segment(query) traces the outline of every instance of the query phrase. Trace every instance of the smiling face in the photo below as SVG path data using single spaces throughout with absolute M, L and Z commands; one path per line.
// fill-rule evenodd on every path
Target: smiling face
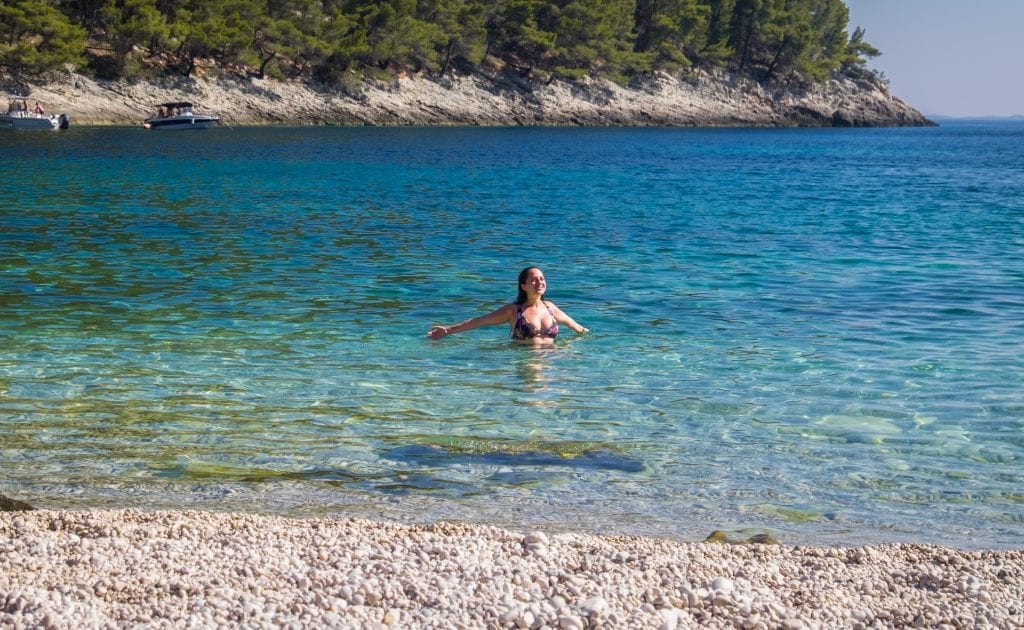
M 537 268 L 527 268 L 520 276 L 520 288 L 529 295 L 542 295 L 546 289 L 546 281 L 542 271 Z

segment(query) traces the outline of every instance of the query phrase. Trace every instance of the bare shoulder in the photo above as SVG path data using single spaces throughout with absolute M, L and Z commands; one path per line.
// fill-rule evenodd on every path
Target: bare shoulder
M 506 319 L 514 318 L 516 314 L 516 303 L 510 302 L 497 309 L 494 314 L 500 314 Z

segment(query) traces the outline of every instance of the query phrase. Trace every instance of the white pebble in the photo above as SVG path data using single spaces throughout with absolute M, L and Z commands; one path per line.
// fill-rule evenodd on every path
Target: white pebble
M 607 608 L 607 603 L 605 599 L 599 596 L 597 596 L 586 600 L 580 604 L 580 610 L 588 615 L 592 615 L 599 614 Z
M 528 534 L 524 537 L 523 544 L 528 545 L 534 544 L 549 545 L 549 538 L 541 531 L 536 531 Z
M 722 576 L 717 577 L 710 583 L 709 588 L 714 591 L 727 595 L 732 593 L 734 589 L 734 583 L 729 578 Z

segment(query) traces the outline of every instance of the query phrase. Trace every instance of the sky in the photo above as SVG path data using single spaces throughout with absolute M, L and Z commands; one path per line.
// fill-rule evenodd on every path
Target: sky
M 864 28 L 866 41 L 881 51 L 882 55 L 871 60 L 867 66 L 883 73 L 890 80 L 890 92 L 927 116 L 979 117 L 1024 115 L 1024 39 L 1024 0 L 845 0 L 850 15 L 848 31 L 851 35 L 858 25 Z

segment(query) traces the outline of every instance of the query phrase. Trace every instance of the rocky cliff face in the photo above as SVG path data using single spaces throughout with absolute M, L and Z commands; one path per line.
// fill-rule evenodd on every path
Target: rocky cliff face
M 201 112 L 218 114 L 225 124 L 492 125 L 680 126 L 739 127 L 920 126 L 934 124 L 876 82 L 843 78 L 809 88 L 766 86 L 722 72 L 699 72 L 680 77 L 658 74 L 638 80 L 626 88 L 604 80 L 539 83 L 504 74 L 483 73 L 438 79 L 405 76 L 389 82 L 364 82 L 346 91 L 264 79 L 165 79 L 152 83 L 100 82 L 70 73 L 45 85 L 30 86 L 32 99 L 43 101 L 49 113 L 67 113 L 75 124 L 137 124 L 154 112 L 161 101 L 192 100 Z

